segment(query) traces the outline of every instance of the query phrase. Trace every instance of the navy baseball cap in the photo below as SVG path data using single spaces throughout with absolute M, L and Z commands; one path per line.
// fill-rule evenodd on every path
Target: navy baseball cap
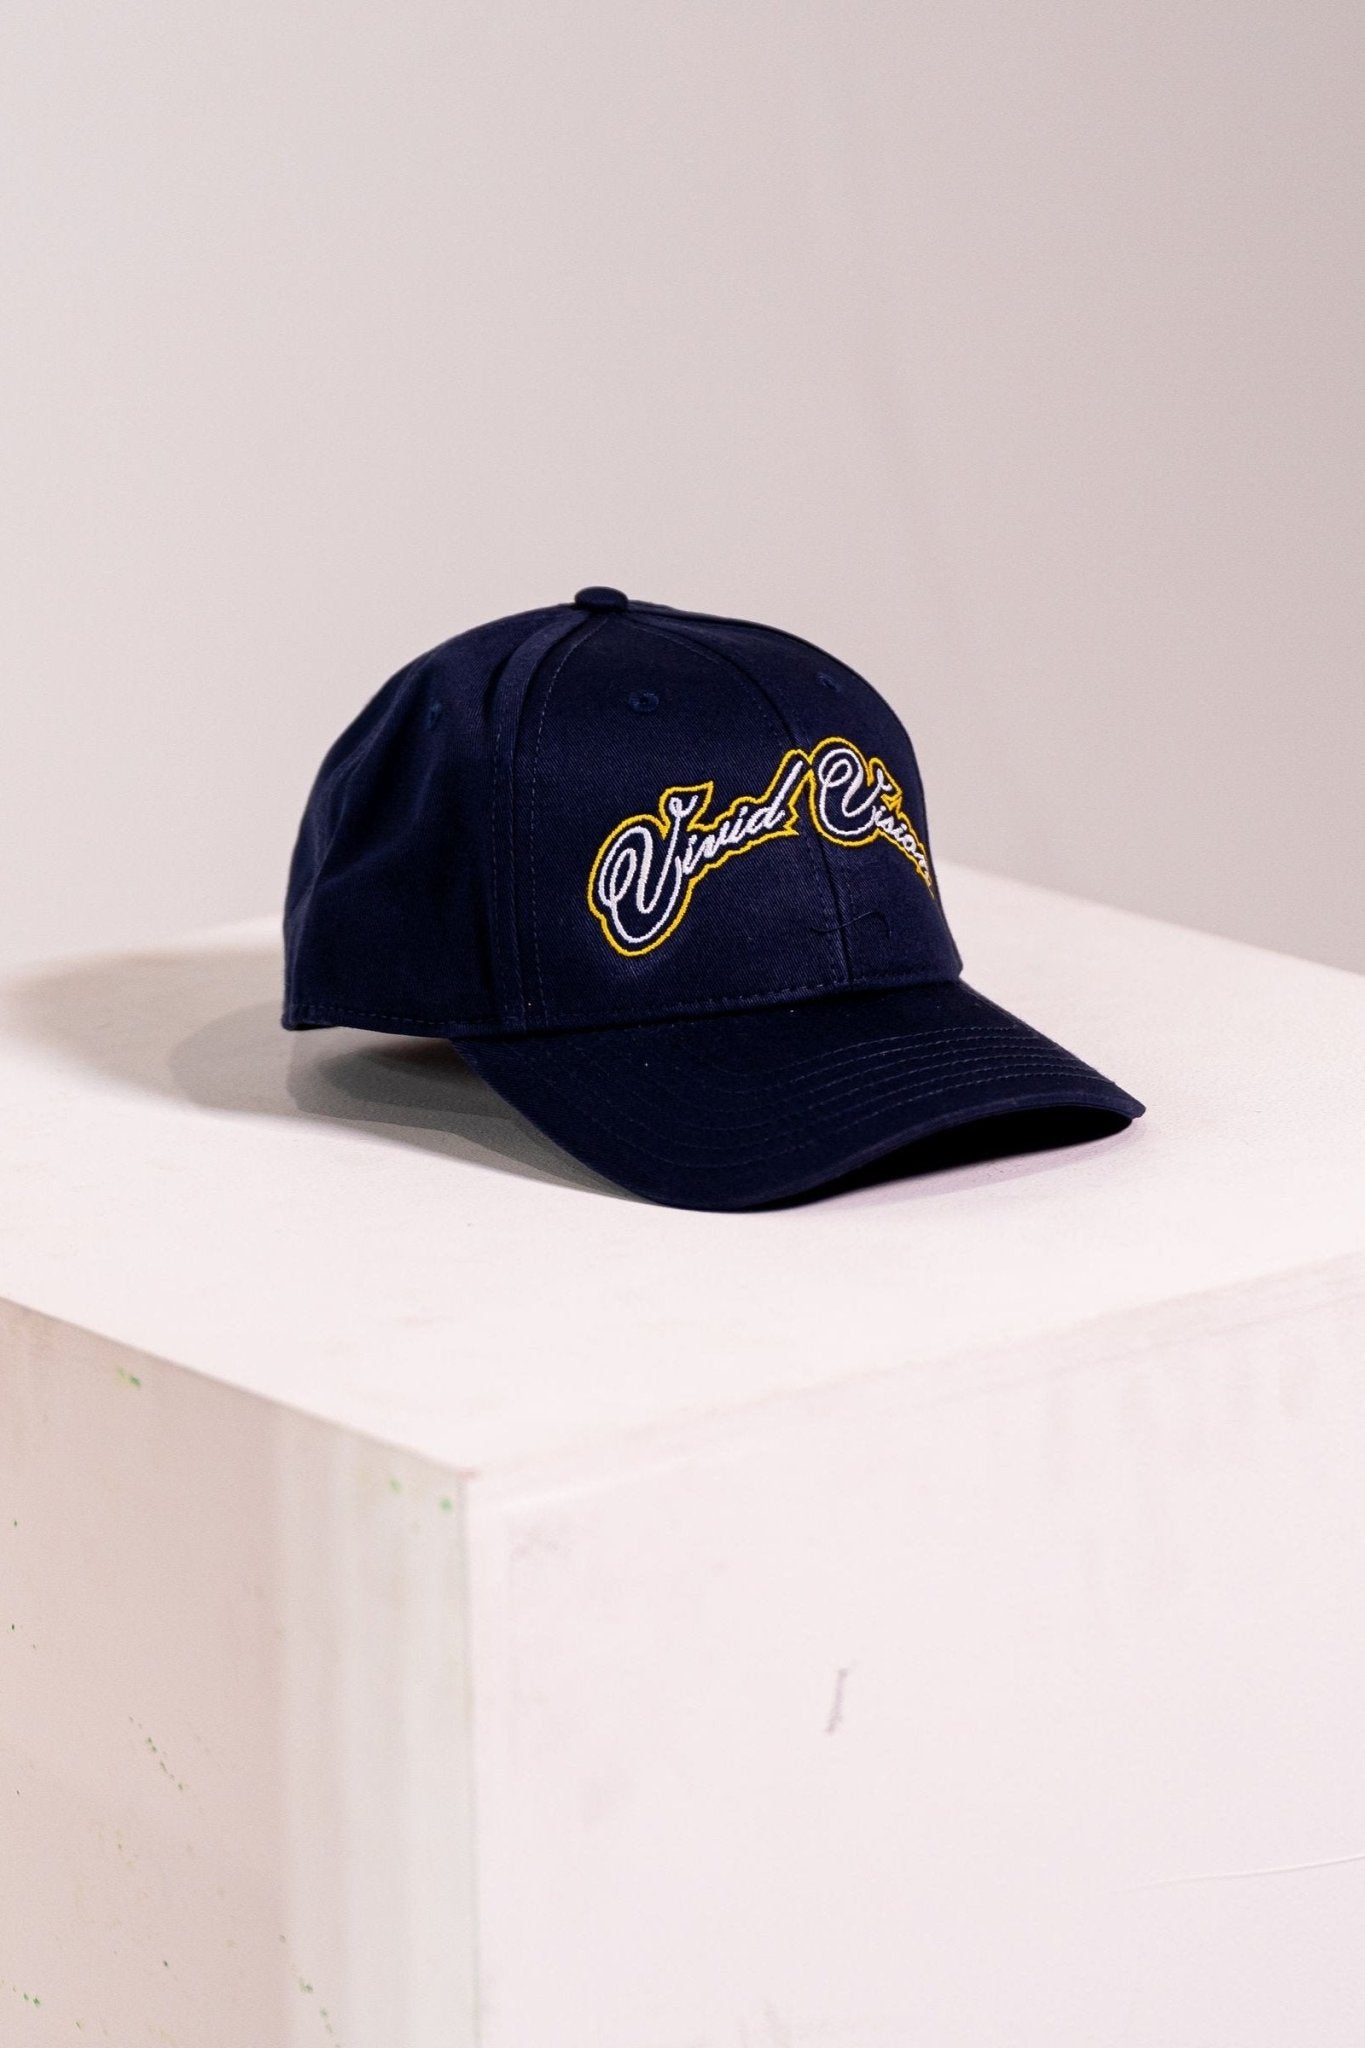
M 292 861 L 285 909 L 287 1029 L 345 1026 L 449 1038 L 472 1068 L 561 1147 L 616 1184 L 662 1203 L 735 1210 L 806 1194 L 945 1132 L 1001 1132 L 999 1150 L 1112 1133 L 1144 1107 L 1090 1066 L 966 986 L 940 899 L 915 756 L 898 718 L 860 675 L 799 637 L 753 623 L 676 610 L 594 586 L 564 604 L 475 627 L 418 657 L 385 684 L 327 753 L 309 798 Z

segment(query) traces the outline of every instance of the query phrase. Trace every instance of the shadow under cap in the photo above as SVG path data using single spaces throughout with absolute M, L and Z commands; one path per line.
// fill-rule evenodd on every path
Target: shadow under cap
M 632 1204 L 644 1200 L 594 1173 L 549 1139 L 468 1067 L 448 1040 L 362 1032 L 344 1027 L 291 1035 L 279 1023 L 281 967 L 279 943 L 224 942 L 92 958 L 35 970 L 5 992 L 9 1016 L 27 1038 L 122 1085 L 220 1113 L 337 1123 L 368 1139 L 406 1145 L 471 1165 Z M 915 1196 L 924 1181 L 957 1170 L 956 1186 L 1053 1170 L 1048 1153 L 1121 1130 L 1124 1121 L 1086 1110 L 1019 1112 L 955 1127 L 882 1156 L 848 1175 L 746 1213 L 762 1216 L 866 1189 Z
M 278 946 L 223 945 L 94 959 L 38 971 L 8 994 L 9 1011 L 27 1037 L 127 1087 L 223 1113 L 342 1123 L 363 1137 L 408 1145 L 475 1165 L 628 1202 L 638 1199 L 602 1179 L 551 1142 L 468 1068 L 446 1040 L 402 1038 L 341 1028 L 298 1035 L 284 1032 L 279 1022 L 281 965 Z

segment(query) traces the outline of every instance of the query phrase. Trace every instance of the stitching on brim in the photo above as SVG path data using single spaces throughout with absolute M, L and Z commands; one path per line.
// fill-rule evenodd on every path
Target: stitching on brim
M 815 1112 L 825 1103 L 851 1099 L 870 1101 L 873 1095 L 946 1076 L 967 1086 L 979 1077 L 1000 1071 L 1001 1062 L 993 1055 L 962 1061 L 945 1058 L 919 1065 L 884 1063 L 880 1081 L 875 1068 L 837 1072 L 802 1089 L 798 1108 Z M 717 1104 L 706 1104 L 709 1114 L 703 1114 L 701 1105 L 665 1087 L 656 1087 L 652 1097 L 657 1103 L 681 1110 L 683 1117 L 695 1128 L 720 1133 L 781 1128 L 786 1118 L 781 1114 L 738 1117 L 725 1110 L 716 1115 Z M 1001 1073 L 1002 1085 L 1014 1074 L 1041 1069 L 1071 1076 L 1082 1084 L 1087 1076 L 1074 1073 L 1078 1064 L 1067 1057 L 1033 1051 L 1011 1062 L 1007 1071 Z M 645 1125 L 649 1120 L 621 1107 L 621 1113 L 637 1124 Z M 1104 1079 L 1093 1070 L 1088 1070 L 1098 1082 Z
M 904 1056 L 897 1064 L 904 1069 L 910 1057 L 944 1048 L 984 1050 L 993 1044 L 1032 1051 L 1047 1050 L 1071 1064 L 1085 1068 L 1088 1064 L 1032 1027 L 999 1012 L 1000 1021 L 965 1021 L 927 1031 L 909 1028 L 767 1065 L 760 1083 L 749 1072 L 734 1068 L 727 1059 L 703 1052 L 694 1039 L 689 1059 L 692 1070 L 722 1083 L 730 1083 L 738 1094 L 751 1099 L 758 1088 L 776 1089 L 798 1084 L 804 1074 L 826 1075 L 881 1059 L 892 1047 Z M 582 1066 L 595 1063 L 597 1048 L 590 1034 L 566 1038 L 557 1056 Z M 542 1038 L 501 1041 L 514 1058 L 545 1042 Z M 677 1027 L 664 1025 L 652 1028 L 650 1037 L 683 1031 L 695 1035 L 698 1026 L 694 1023 Z M 926 1070 L 939 1063 L 921 1059 L 919 1068 Z
M 741 1153 L 718 1145 L 702 1145 L 692 1156 L 667 1153 L 644 1143 L 585 1108 L 579 1098 L 567 1096 L 563 1088 L 550 1081 L 549 1090 L 563 1100 L 571 1100 L 578 1116 L 642 1157 L 663 1166 L 702 1169 L 718 1163 L 740 1168 L 764 1157 L 770 1148 L 764 1144 Z M 844 1124 L 855 1125 L 884 1115 L 900 1101 L 929 1101 L 954 1094 L 952 1085 L 931 1089 L 905 1088 L 845 1116 Z M 831 1134 L 824 1131 L 812 1135 L 807 1143 L 781 1151 L 781 1160 L 796 1163 Z M 974 1104 L 962 1123 L 978 1122 L 1006 1111 L 991 1104 Z M 1046 1075 L 1058 1071 L 1052 1062 L 1038 1062 L 1042 1072 L 1034 1075 L 1033 1087 L 1043 1088 Z M 912 1142 L 915 1135 L 912 1131 L 900 1139 L 891 1139 L 891 1144 Z M 643 1120 L 632 1116 L 629 1121 L 644 1129 Z M 1054 1092 L 1048 1091 L 1050 1105 L 1057 1106 Z M 1011 1096 L 1010 1107 L 1022 1106 Z M 1080 1087 L 1073 1081 L 1073 1088 L 1079 1095 Z M 1127 1114 L 1113 1108 L 1110 1113 Z M 1036 1106 L 1050 1106 L 1041 1100 Z

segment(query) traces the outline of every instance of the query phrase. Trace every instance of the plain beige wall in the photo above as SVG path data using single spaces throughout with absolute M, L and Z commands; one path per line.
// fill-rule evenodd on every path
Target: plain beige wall
M 8 958 L 129 942 L 276 906 L 307 781 L 341 723 L 411 654 L 479 620 L 602 581 L 669 603 L 772 619 L 832 647 L 894 699 L 917 741 L 941 854 L 1365 969 L 1362 823 L 1365 441 L 1365 17 L 1358 0 L 970 1 L 953 9 L 862 0 L 314 3 L 16 5 L 0 51 L 6 289 L 0 950 Z

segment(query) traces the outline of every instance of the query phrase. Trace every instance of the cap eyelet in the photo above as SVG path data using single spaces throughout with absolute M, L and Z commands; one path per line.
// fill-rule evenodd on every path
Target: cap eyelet
M 816 680 L 823 686 L 837 693 L 841 693 L 843 689 L 842 681 L 827 671 L 818 671 Z
M 428 705 L 425 718 L 425 724 L 428 731 L 432 730 L 440 720 L 443 712 L 443 706 L 440 700 L 436 699 L 431 701 Z
M 659 705 L 660 699 L 654 691 L 645 689 L 632 692 L 627 701 L 629 708 L 637 713 L 646 714 L 656 711 Z

